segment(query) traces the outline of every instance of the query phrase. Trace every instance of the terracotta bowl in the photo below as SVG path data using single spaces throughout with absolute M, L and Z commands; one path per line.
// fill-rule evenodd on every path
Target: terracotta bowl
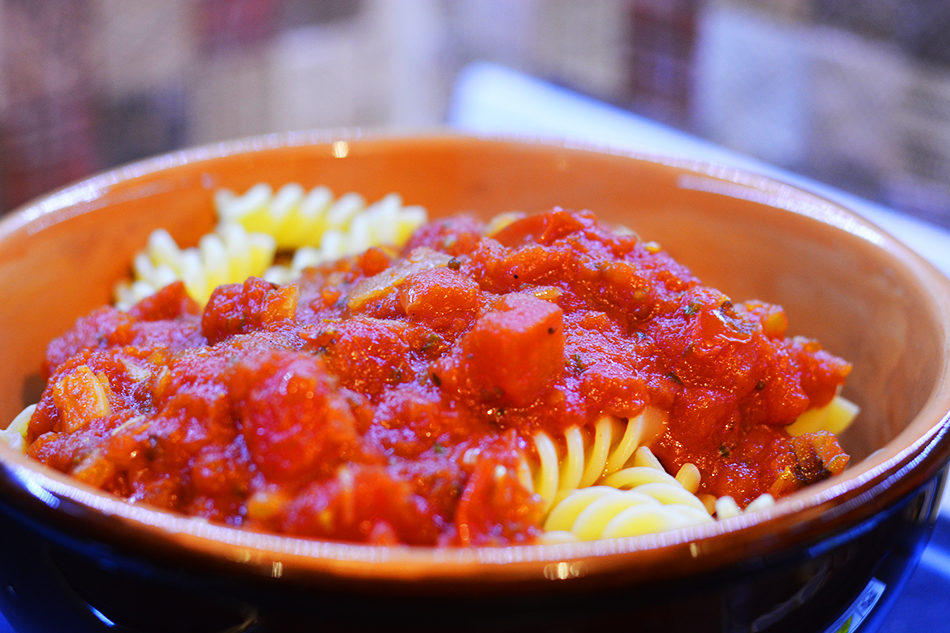
M 950 287 L 936 270 L 880 229 L 825 199 L 766 178 L 731 168 L 536 143 L 445 135 L 399 138 L 298 133 L 238 141 L 171 154 L 101 174 L 25 205 L 0 222 L 0 420 L 9 420 L 40 393 L 39 368 L 46 344 L 90 309 L 110 301 L 111 285 L 128 274 L 130 258 L 156 227 L 166 227 L 180 243 L 193 243 L 214 225 L 211 192 L 220 186 L 242 191 L 259 182 L 328 185 L 336 192 L 358 191 L 371 200 L 399 191 L 407 204 L 423 204 L 434 217 L 467 210 L 485 216 L 508 210 L 538 211 L 556 206 L 593 209 L 603 219 L 624 224 L 662 245 L 709 283 L 737 298 L 759 298 L 785 305 L 794 333 L 812 336 L 855 365 L 844 394 L 862 406 L 860 418 L 841 440 L 854 459 L 846 473 L 787 498 L 769 509 L 719 523 L 645 537 L 553 546 L 452 549 L 364 546 L 255 534 L 136 506 L 89 489 L 0 445 L 0 487 L 3 611 L 17 630 L 95 630 L 112 626 L 135 631 L 247 631 L 342 628 L 349 630 L 585 630 L 615 625 L 697 630 L 824 631 L 849 615 L 874 628 L 911 570 L 932 528 L 949 455 L 950 364 Z

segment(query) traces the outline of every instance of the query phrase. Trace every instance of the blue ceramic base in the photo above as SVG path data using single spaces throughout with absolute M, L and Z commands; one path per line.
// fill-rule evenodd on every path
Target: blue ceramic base
M 885 617 L 866 621 L 857 628 L 851 628 L 847 633 L 858 631 L 862 633 L 914 633 L 944 630 L 950 620 L 950 603 L 938 597 L 950 595 L 950 517 L 946 512 L 938 520 L 929 544 L 925 550 L 918 565 Z M 120 626 L 110 626 L 107 618 L 99 613 L 100 622 L 86 609 L 65 609 L 61 606 L 47 610 L 40 629 L 25 627 L 15 629 L 0 612 L 0 633 L 46 633 L 50 631 L 69 631 L 73 633 L 84 633 L 123 632 L 127 630 Z M 9 603 L 17 600 L 15 589 L 8 586 L 0 588 L 4 593 L 0 603 Z M 256 630 L 253 624 L 244 631 L 251 633 Z

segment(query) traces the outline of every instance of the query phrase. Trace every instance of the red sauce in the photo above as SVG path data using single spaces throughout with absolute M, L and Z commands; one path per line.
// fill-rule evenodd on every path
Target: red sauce
M 627 418 L 652 405 L 670 413 L 651 449 L 670 471 L 689 461 L 701 470 L 704 491 L 746 503 L 763 492 L 783 494 L 842 469 L 846 458 L 831 435 L 790 438 L 783 428 L 808 408 L 828 404 L 851 367 L 807 339 L 787 338 L 783 310 L 761 302 L 735 304 L 724 294 L 706 286 L 655 246 L 598 224 L 590 213 L 556 210 L 518 220 L 489 238 L 479 223 L 466 218 L 436 221 L 420 229 L 399 255 L 379 249 L 308 271 L 297 283 L 281 288 L 259 279 L 218 288 L 202 311 L 176 282 L 126 312 L 105 307 L 79 320 L 72 330 L 50 344 L 45 367 L 49 382 L 28 429 L 28 454 L 84 481 L 131 500 L 247 528 L 374 543 L 491 544 L 531 541 L 539 532 L 540 502 L 515 476 L 516 466 L 538 428 L 557 436 L 573 424 L 589 427 L 603 414 Z

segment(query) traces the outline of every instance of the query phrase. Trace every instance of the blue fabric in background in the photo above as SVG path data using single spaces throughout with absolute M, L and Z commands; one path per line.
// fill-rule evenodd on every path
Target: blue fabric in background
M 945 509 L 937 523 L 929 545 L 925 550 L 916 570 L 910 578 L 880 630 L 881 633 L 915 633 L 947 631 L 950 627 L 950 578 L 950 520 Z

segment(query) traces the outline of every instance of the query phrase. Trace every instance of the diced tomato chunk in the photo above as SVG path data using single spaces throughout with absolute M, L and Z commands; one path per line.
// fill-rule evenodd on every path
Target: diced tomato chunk
M 166 286 L 155 293 L 143 299 L 129 309 L 128 314 L 134 318 L 145 321 L 154 321 L 178 318 L 186 314 L 193 315 L 200 314 L 200 305 L 188 294 L 185 284 L 181 281 L 176 281 Z
M 584 228 L 585 224 L 584 219 L 590 221 L 590 217 L 583 214 L 569 212 L 555 207 L 550 213 L 530 215 L 513 222 L 496 233 L 493 237 L 505 246 L 514 246 L 526 242 L 536 242 L 542 244 L 549 244 L 557 239 Z
M 406 323 L 361 316 L 350 320 L 328 323 L 317 341 L 328 368 L 340 381 L 343 386 L 372 395 L 377 395 L 388 385 L 394 385 L 409 379 L 411 375 L 409 356 L 411 348 Z
M 210 343 L 218 342 L 232 335 L 249 332 L 276 323 L 285 322 L 293 318 L 299 296 L 295 286 L 276 286 L 260 278 L 251 278 L 242 284 L 231 284 L 220 286 L 213 292 L 203 314 L 201 324 L 203 334 Z
M 286 352 L 255 354 L 234 366 L 231 371 L 231 389 L 232 405 L 252 460 L 267 477 L 281 482 L 305 476 L 314 477 L 326 476 L 335 471 L 338 465 L 355 456 L 358 439 L 355 429 L 355 421 L 350 407 L 319 360 L 307 355 Z
M 453 331 L 460 330 L 467 326 L 478 305 L 479 286 L 472 279 L 447 268 L 436 268 L 416 273 L 408 277 L 400 287 L 398 298 L 400 305 L 410 320 L 423 323 L 437 331 Z
M 494 309 L 480 317 L 462 341 L 462 370 L 482 400 L 516 406 L 529 405 L 564 371 L 564 343 L 563 312 L 559 306 L 526 294 L 514 293 L 505 296 Z

